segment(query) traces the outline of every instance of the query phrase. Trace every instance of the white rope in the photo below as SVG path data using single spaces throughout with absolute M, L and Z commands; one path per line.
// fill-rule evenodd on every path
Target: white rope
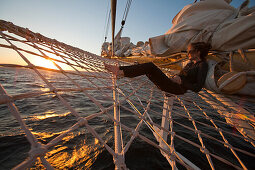
M 199 131 L 194 120 L 189 111 L 186 107 L 183 102 L 179 97 L 178 100 L 179 100 L 181 104 L 184 108 L 189 117 L 189 119 L 192 123 L 194 127 L 196 133 L 201 144 L 201 146 L 203 150 L 203 152 L 204 152 L 211 167 L 211 169 L 215 169 L 212 161 L 208 151 L 207 150 L 203 142 L 203 140 L 200 134 L 202 132 L 200 131 Z

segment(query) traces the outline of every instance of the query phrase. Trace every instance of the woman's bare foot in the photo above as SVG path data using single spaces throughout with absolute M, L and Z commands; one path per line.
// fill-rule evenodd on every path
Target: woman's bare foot
M 120 71 L 119 66 L 111 65 L 104 63 L 105 68 L 108 72 L 112 72 L 114 75 L 119 76 L 124 76 L 124 74 L 123 70 L 121 70 Z

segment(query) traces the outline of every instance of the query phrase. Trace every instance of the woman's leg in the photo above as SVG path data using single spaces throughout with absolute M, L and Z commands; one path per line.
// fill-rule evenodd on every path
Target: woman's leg
M 126 77 L 130 77 L 130 78 L 138 76 L 143 75 L 145 74 L 158 88 L 166 92 L 167 92 L 175 94 L 182 94 L 186 92 L 181 88 L 181 86 L 180 85 L 174 82 L 169 78 L 156 66 L 152 63 L 151 62 L 149 63 L 140 64 L 129 66 L 120 66 L 119 69 L 122 70 L 123 70 L 125 78 Z

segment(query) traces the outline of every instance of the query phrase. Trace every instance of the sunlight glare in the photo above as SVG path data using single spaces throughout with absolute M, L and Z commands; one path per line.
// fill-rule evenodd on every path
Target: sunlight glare
M 51 69 L 57 69 L 55 65 L 54 65 L 52 61 L 44 58 L 38 57 L 37 59 L 36 57 L 35 64 L 37 66 L 39 66 Z

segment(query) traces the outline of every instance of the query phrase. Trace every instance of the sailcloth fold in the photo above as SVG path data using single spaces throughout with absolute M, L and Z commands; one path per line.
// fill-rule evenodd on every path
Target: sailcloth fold
M 233 7 L 223 0 L 206 0 L 185 6 L 174 18 L 172 22 L 173 26 L 163 35 L 151 38 L 148 40 L 150 41 L 151 53 L 158 56 L 164 56 L 169 54 L 186 50 L 188 44 L 192 42 L 204 41 L 205 42 L 210 42 L 214 50 L 223 50 L 221 51 L 232 50 L 242 48 L 255 48 L 255 12 L 246 13 L 246 15 L 240 15 L 240 10 L 244 14 L 244 10 L 248 10 L 248 7 L 243 5 L 237 9 Z

